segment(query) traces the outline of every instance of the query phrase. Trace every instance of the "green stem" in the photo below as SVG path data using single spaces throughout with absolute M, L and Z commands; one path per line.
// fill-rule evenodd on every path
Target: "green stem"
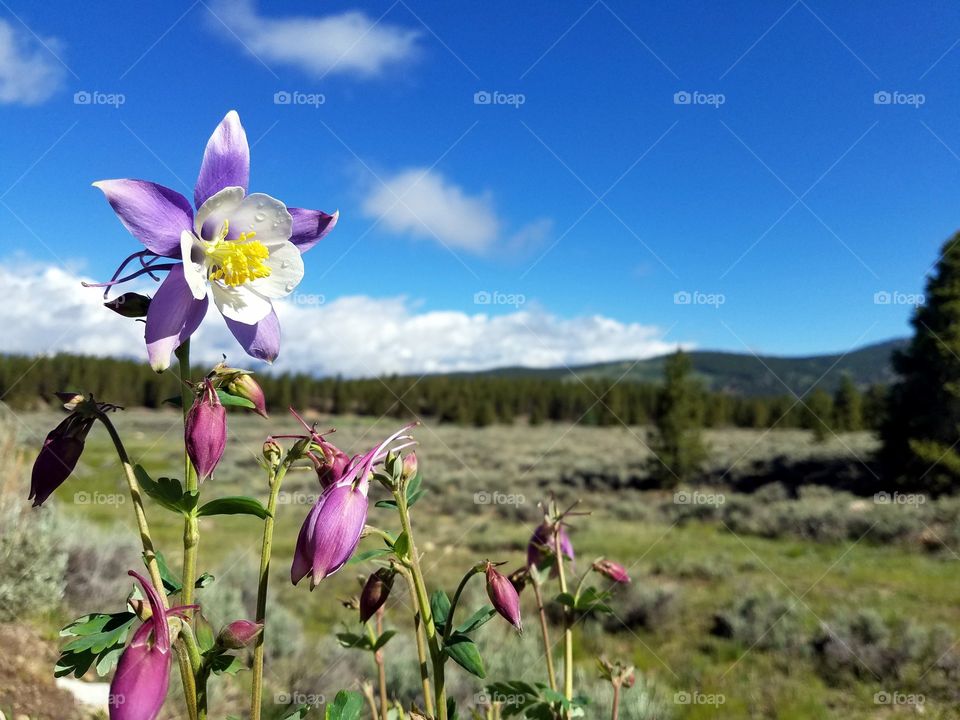
M 426 645 L 422 628 L 422 619 L 418 610 L 414 615 L 414 628 L 424 700 L 425 710 L 428 717 L 433 717 L 433 701 L 429 676 L 429 669 Z M 419 607 L 417 592 L 410 572 L 405 566 L 397 565 L 399 572 L 403 575 L 409 590 L 414 607 Z
M 279 492 L 290 463 L 285 460 L 272 474 L 270 481 L 270 494 L 267 507 L 268 515 L 264 522 L 263 536 L 261 550 L 256 615 L 256 622 L 264 624 L 264 628 L 257 639 L 254 651 L 253 673 L 251 695 L 251 720 L 259 720 L 261 712 L 263 681 L 265 626 L 270 564 L 275 518 Z
M 572 609 L 564 606 L 564 696 L 568 701 L 573 699 L 573 648 L 572 625 Z M 554 552 L 561 594 L 568 592 L 560 540 L 559 526 L 554 533 Z
M 409 517 L 409 511 L 404 489 L 394 490 L 394 497 L 397 504 L 402 528 L 408 539 L 410 557 L 409 566 L 416 592 L 417 600 L 424 626 L 434 672 L 436 715 L 439 720 L 447 720 L 448 716 L 446 699 L 444 673 L 444 659 L 430 607 L 429 600 Z
M 463 591 L 471 578 L 480 572 L 479 568 L 475 565 L 464 575 L 459 584 L 452 599 L 450 608 L 444 630 L 443 640 L 445 645 L 451 637 L 454 625 L 454 615 L 459 601 Z
M 531 581 L 536 601 L 537 606 L 546 662 L 549 688 L 554 691 L 557 691 L 555 670 L 552 653 L 552 646 L 549 637 L 549 631 L 546 613 L 542 597 L 541 586 L 538 578 L 533 575 L 536 571 L 534 568 L 531 573 Z

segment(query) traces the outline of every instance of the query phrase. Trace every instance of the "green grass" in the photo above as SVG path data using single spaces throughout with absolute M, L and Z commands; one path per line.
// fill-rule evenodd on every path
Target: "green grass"
M 770 590 L 796 603 L 803 627 L 809 634 L 839 612 L 872 607 L 885 617 L 960 628 L 960 574 L 951 554 L 922 554 L 916 548 L 852 542 L 830 543 L 737 536 L 715 522 L 669 524 L 652 509 L 664 495 L 626 490 L 585 490 L 563 482 L 581 471 L 603 468 L 606 473 L 629 475 L 645 458 L 643 429 L 596 429 L 556 426 L 470 429 L 427 426 L 418 430 L 420 464 L 429 492 L 414 510 L 414 524 L 432 586 L 452 590 L 464 568 L 486 558 L 506 562 L 509 570 L 521 565 L 528 535 L 538 520 L 536 502 L 552 489 L 568 500 L 577 496 L 593 515 L 575 520 L 572 536 L 578 552 L 578 571 L 600 554 L 626 564 L 637 586 L 670 586 L 677 598 L 661 627 L 606 635 L 595 623 L 578 629 L 578 662 L 590 674 L 594 657 L 601 653 L 631 661 L 671 698 L 677 691 L 723 694 L 723 706 L 671 705 L 677 718 L 906 718 L 909 709 L 878 706 L 872 701 L 881 684 L 843 681 L 827 685 L 810 655 L 756 650 L 710 635 L 714 614 L 749 593 Z M 302 502 L 280 505 L 271 578 L 273 596 L 301 620 L 310 638 L 324 637 L 352 618 L 337 600 L 355 593 L 361 566 L 350 566 L 312 592 L 289 585 L 289 564 L 299 527 L 310 506 Z M 80 470 L 50 501 L 62 511 L 126 533 L 135 531 L 131 504 L 78 504 L 79 492 L 123 495 L 125 485 L 105 432 L 98 428 L 91 434 Z M 783 455 L 799 458 L 853 453 L 867 455 L 874 441 L 863 434 L 816 446 L 800 431 L 762 433 L 742 430 L 709 433 L 715 467 Z M 228 457 L 202 489 L 203 498 L 242 493 L 266 499 L 265 479 L 254 458 L 267 432 L 294 432 L 291 420 L 232 415 Z M 247 517 L 202 518 L 199 569 L 235 583 L 253 584 L 261 530 L 260 521 Z M 179 414 L 172 412 L 133 411 L 116 416 L 130 454 L 156 476 L 181 474 Z M 350 452 L 365 449 L 393 430 L 395 422 L 325 418 L 323 423 L 338 426 L 335 441 Z M 147 508 L 155 540 L 173 566 L 179 567 L 180 519 L 153 504 Z M 47 412 L 22 416 L 21 442 L 37 445 L 36 428 L 51 428 L 59 415 Z M 312 494 L 318 489 L 312 472 L 292 474 L 284 488 L 290 493 Z M 522 494 L 524 502 L 514 505 L 475 504 L 475 493 Z M 371 510 L 370 522 L 394 531 L 398 523 L 389 510 Z M 951 717 L 952 705 L 930 698 L 924 717 Z M 483 643 L 491 653 L 506 646 L 505 634 Z M 532 608 L 526 607 L 528 633 L 537 633 Z M 104 599 L 105 609 L 122 606 L 123 598 Z M 394 616 L 390 623 L 403 627 L 405 619 Z

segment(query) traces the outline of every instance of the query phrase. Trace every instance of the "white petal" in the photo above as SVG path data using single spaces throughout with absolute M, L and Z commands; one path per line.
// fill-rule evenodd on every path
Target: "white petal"
M 249 282 L 247 286 L 267 298 L 280 298 L 289 295 L 302 280 L 304 273 L 304 266 L 301 253 L 297 247 L 288 241 L 283 244 L 271 247 L 269 256 L 265 263 L 271 270 L 271 275 Z
M 224 219 L 230 218 L 232 224 L 232 214 L 240 207 L 244 197 L 244 190 L 240 187 L 226 187 L 207 199 L 197 211 L 194 221 L 194 229 L 197 236 L 207 240 L 211 240 L 211 233 L 219 231 Z M 204 224 L 209 221 L 207 236 L 202 233 Z
M 208 284 L 206 268 L 203 262 L 203 250 L 194 234 L 186 230 L 181 233 L 181 250 L 183 262 L 184 278 L 194 298 L 200 300 L 206 296 Z
M 272 250 L 276 246 L 289 241 L 292 231 L 292 218 L 286 207 L 281 201 L 262 193 L 253 193 L 244 198 L 238 207 L 230 212 L 229 217 L 231 239 L 240 233 L 255 233 L 253 238 Z
M 215 282 L 210 285 L 216 306 L 225 317 L 244 324 L 252 325 L 260 321 L 272 311 L 271 301 L 245 286 L 228 287 Z

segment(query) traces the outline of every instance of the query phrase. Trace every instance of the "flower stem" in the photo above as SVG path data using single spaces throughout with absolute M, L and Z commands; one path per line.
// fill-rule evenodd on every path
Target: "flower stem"
M 542 597 L 541 585 L 538 577 L 533 574 L 537 571 L 534 569 L 531 573 L 531 581 L 537 606 L 546 662 L 546 666 L 548 678 L 548 683 L 551 690 L 556 691 L 556 677 L 548 626 L 546 613 Z
M 447 720 L 448 716 L 445 689 L 443 652 L 438 637 L 420 564 L 411 526 L 408 507 L 404 489 L 394 490 L 394 497 L 397 504 L 402 528 L 407 537 L 409 546 L 409 566 L 416 594 L 416 598 L 424 628 L 432 661 L 435 689 L 436 717 L 440 720 Z
M 375 654 L 375 660 L 378 667 L 378 674 L 381 714 L 383 720 L 387 719 L 389 708 L 384 651 L 382 647 Z M 383 632 L 383 620 L 384 610 L 382 606 L 377 613 L 377 635 L 379 639 Z
M 418 609 L 414 614 L 414 629 L 424 700 L 425 710 L 428 717 L 433 717 L 433 701 L 429 676 L 429 670 L 427 650 L 422 627 L 421 616 Z M 414 607 L 418 607 L 418 597 L 410 571 L 405 566 L 397 565 L 398 569 L 406 581 Z
M 452 635 L 454 624 L 454 615 L 459 601 L 463 591 L 471 578 L 480 572 L 477 566 L 473 566 L 462 578 L 456 590 L 453 598 L 451 602 L 450 608 L 444 630 L 443 640 L 445 644 Z
M 620 696 L 620 687 L 619 683 L 613 683 L 613 690 L 612 713 L 611 720 L 618 720 L 619 716 Z
M 256 621 L 263 624 L 264 628 L 257 639 L 254 649 L 254 655 L 251 697 L 251 720 L 259 720 L 261 713 L 263 682 L 265 624 L 270 565 L 275 518 L 278 496 L 289 464 L 286 459 L 269 477 L 270 491 L 267 509 L 268 515 L 264 521 L 264 525 L 261 552 L 256 613 Z
M 564 619 L 564 696 L 568 701 L 573 699 L 573 648 L 572 625 L 572 609 L 565 606 L 563 615 Z M 568 592 L 568 588 L 565 575 L 559 527 L 554 534 L 554 553 L 556 560 L 560 590 L 564 594 Z

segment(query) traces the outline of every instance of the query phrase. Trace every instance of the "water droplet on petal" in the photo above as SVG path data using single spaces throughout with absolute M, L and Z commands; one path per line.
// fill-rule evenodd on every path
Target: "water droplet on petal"
M 285 285 L 285 289 L 287 293 L 292 292 L 294 288 L 294 284 L 290 282 L 289 282 Z
M 285 260 L 284 259 L 281 263 L 281 269 L 286 269 L 289 265 L 289 261 Z
M 256 222 L 262 222 L 266 219 L 266 215 L 261 212 L 259 212 L 255 214 L 254 218 Z

